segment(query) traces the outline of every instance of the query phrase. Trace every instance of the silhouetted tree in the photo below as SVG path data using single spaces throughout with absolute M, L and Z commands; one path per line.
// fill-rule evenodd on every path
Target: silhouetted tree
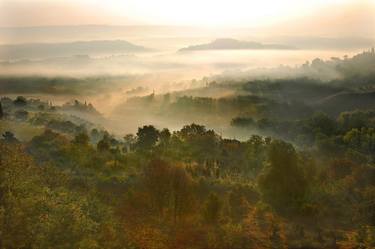
M 21 96 L 19 96 L 13 101 L 14 105 L 15 105 L 20 107 L 25 106 L 27 105 L 27 101 L 25 97 Z
M 171 136 L 171 134 L 169 130 L 170 129 L 164 128 L 160 133 L 160 143 L 164 145 L 167 145 Z
M 136 145 L 138 149 L 143 150 L 149 150 L 154 146 L 155 146 L 159 138 L 159 132 L 154 126 L 150 125 L 146 126 L 141 127 L 143 128 L 138 128 L 137 137 L 137 141 Z

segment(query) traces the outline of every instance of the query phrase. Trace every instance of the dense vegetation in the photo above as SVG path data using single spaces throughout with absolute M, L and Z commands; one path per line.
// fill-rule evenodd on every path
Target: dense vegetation
M 360 113 L 342 114 L 341 124 L 347 127 L 342 139 L 349 144 L 343 147 L 334 130 L 322 121 L 330 123 L 321 116 L 318 122 L 310 122 L 310 130 L 318 138 L 322 133 L 333 143 L 330 148 L 339 148 L 344 151 L 328 150 L 324 143 L 313 140 L 312 145 L 305 150 L 296 150 L 294 146 L 281 140 L 254 135 L 244 142 L 224 138 L 200 125 L 192 124 L 172 133 L 168 129 L 158 130 L 152 126 L 140 127 L 136 136 L 130 134 L 120 140 L 96 129 L 77 131 L 74 137 L 48 129 L 26 142 L 20 142 L 9 132 L 4 134 L 1 143 L 1 244 L 3 248 L 198 248 L 316 248 L 328 248 L 361 245 L 371 248 L 374 244 L 375 205 L 374 129 L 366 126 L 357 127 L 361 123 L 351 119 Z M 367 118 L 371 113 L 360 114 Z
M 141 249 L 190 248 L 202 249 L 289 248 L 375 248 L 375 106 L 369 102 L 365 106 L 337 107 L 334 112 L 324 112 L 322 99 L 345 89 L 351 93 L 372 93 L 374 84 L 373 77 L 366 74 L 368 81 L 353 89 L 348 77 L 327 83 L 305 78 L 254 81 L 229 86 L 247 94 L 221 98 L 211 98 L 170 95 L 157 96 L 153 95 L 131 99 L 128 104 L 159 115 L 181 115 L 184 110 L 197 115 L 218 116 L 238 129 L 247 131 L 248 137 L 242 140 L 230 139 L 202 125 L 192 123 L 174 131 L 149 125 L 139 127 L 136 134 L 128 134 L 121 138 L 82 117 L 86 115 L 102 118 L 91 104 L 76 101 L 59 106 L 43 101 L 21 97 L 13 98 L 3 97 L 0 102 L 0 130 L 2 134 L 0 141 L 0 248 L 12 249 L 25 248 L 137 248 Z M 297 103 L 298 94 L 292 95 L 293 84 L 296 92 L 306 91 L 311 93 L 301 105 Z M 21 137 L 27 126 L 29 137 Z

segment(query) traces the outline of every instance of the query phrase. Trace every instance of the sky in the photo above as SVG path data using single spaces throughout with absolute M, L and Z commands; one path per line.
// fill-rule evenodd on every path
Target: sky
M 0 26 L 26 26 L 107 24 L 112 25 L 145 25 L 149 24 L 156 25 L 175 25 L 221 27 L 257 27 L 271 25 L 308 15 L 313 12 L 318 12 L 322 10 L 339 8 L 344 5 L 356 6 L 363 4 L 375 4 L 375 0 L 255 0 L 130 0 L 7 0 L 0 0 Z

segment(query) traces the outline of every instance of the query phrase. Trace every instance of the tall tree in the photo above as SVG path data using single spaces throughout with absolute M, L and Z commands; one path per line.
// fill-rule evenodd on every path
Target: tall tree
M 155 146 L 159 138 L 159 132 L 154 126 L 150 125 L 146 126 L 141 127 L 143 128 L 138 128 L 137 137 L 137 142 L 136 144 L 138 149 L 143 150 L 149 150 L 154 146 Z
M 305 196 L 307 186 L 305 177 L 302 170 L 299 166 L 297 160 L 297 154 L 294 148 L 291 144 L 278 140 L 273 140 L 270 145 L 268 156 L 268 162 L 259 178 L 258 182 L 264 198 L 268 202 L 278 209 L 284 211 L 290 208 L 297 208 Z

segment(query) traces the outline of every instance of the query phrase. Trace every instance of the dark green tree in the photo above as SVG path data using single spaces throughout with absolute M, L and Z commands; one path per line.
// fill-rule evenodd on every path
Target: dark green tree
M 136 147 L 140 150 L 149 150 L 154 146 L 155 146 L 159 138 L 160 133 L 159 132 L 154 126 L 150 125 L 146 126 L 141 127 L 143 128 L 138 128 L 137 137 Z
M 21 96 L 18 96 L 13 102 L 15 106 L 17 106 L 22 107 L 27 105 L 27 101 L 25 97 Z

